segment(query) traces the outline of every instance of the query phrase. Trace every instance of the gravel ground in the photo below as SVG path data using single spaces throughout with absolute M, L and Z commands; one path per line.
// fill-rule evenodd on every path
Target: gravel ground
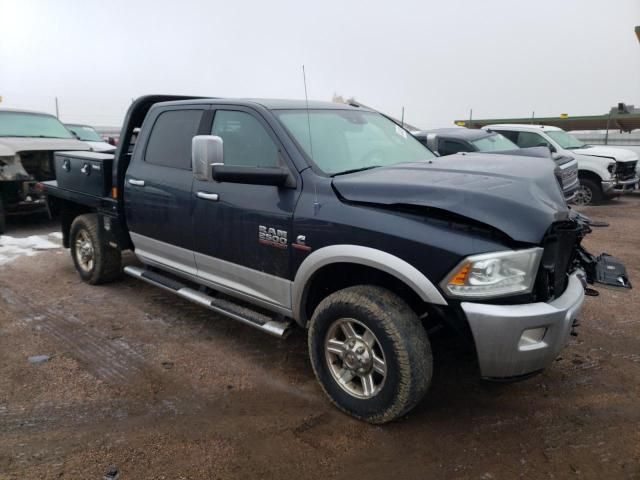
M 307 360 L 305 334 L 296 332 L 286 340 L 276 339 L 185 302 L 165 292 L 129 278 L 107 286 L 92 287 L 80 282 L 65 249 L 37 252 L 0 266 L 0 479 L 101 479 L 113 468 L 121 479 L 262 478 L 467 478 L 471 479 L 554 478 L 640 479 L 640 321 L 637 314 L 640 302 L 639 294 L 600 289 L 600 296 L 587 298 L 579 333 L 547 371 L 526 381 L 502 386 L 479 381 L 474 359 L 450 337 L 434 338 L 436 371 L 430 395 L 404 420 L 381 427 L 360 423 L 336 411 L 323 396 Z M 597 229 L 584 243 L 593 252 L 608 251 L 625 261 L 632 280 L 640 278 L 639 238 L 640 230 L 640 195 L 581 210 L 594 218 L 609 221 L 611 227 Z M 9 225 L 11 236 L 47 235 L 56 229 L 54 221 L 24 220 Z M 48 355 L 49 361 L 29 364 L 29 356 Z

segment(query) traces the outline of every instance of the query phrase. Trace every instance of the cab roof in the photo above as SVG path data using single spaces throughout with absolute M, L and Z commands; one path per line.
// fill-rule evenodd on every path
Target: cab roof
M 545 125 L 523 124 L 490 124 L 482 127 L 482 129 L 489 130 L 503 128 L 518 130 L 534 130 L 557 131 L 565 131 L 558 127 Z
M 487 137 L 493 134 L 485 130 L 461 128 L 452 127 L 450 128 L 441 128 L 414 132 L 414 135 L 419 136 L 425 136 L 429 134 L 435 134 L 439 136 L 443 136 L 472 141 Z
M 343 110 L 366 111 L 373 111 L 367 108 L 354 106 L 346 104 L 322 101 L 293 99 L 273 99 L 239 98 L 202 98 L 195 99 L 161 102 L 164 105 L 204 104 L 259 105 L 269 110 L 303 110 L 308 109 Z

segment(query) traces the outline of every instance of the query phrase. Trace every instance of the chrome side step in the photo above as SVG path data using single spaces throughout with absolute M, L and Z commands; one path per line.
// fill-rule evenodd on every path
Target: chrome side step
M 188 287 L 180 282 L 156 272 L 133 266 L 125 266 L 124 273 L 176 294 L 185 299 L 219 313 L 278 337 L 285 336 L 293 322 L 284 320 L 277 320 L 265 314 L 251 309 L 226 299 L 211 296 Z

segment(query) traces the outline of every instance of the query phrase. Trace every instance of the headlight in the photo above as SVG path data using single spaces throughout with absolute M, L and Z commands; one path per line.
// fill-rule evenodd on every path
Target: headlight
M 469 298 L 491 298 L 531 292 L 542 255 L 544 249 L 536 247 L 531 249 L 490 253 L 470 256 L 461 262 L 440 284 L 441 288 L 451 297 L 464 299 Z
M 608 170 L 610 174 L 614 174 L 615 169 L 616 165 L 616 163 L 614 162 L 608 164 L 607 169 Z

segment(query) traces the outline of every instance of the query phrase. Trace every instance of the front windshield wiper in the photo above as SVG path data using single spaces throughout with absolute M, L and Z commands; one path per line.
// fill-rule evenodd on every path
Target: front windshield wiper
M 351 169 L 336 173 L 332 174 L 331 177 L 335 177 L 335 176 L 353 173 L 359 172 L 372 169 L 382 167 L 379 165 L 372 165 L 374 166 L 370 166 L 364 167 Z

